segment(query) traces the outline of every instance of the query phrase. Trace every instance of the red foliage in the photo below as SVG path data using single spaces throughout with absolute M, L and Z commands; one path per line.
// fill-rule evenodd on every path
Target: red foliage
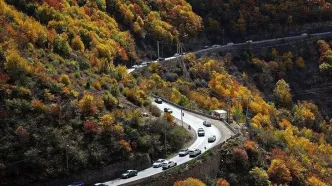
M 239 160 L 243 162 L 246 162 L 248 159 L 248 155 L 246 151 L 245 150 L 238 147 L 235 147 L 233 150 L 233 154 L 235 158 L 235 159 Z
M 54 8 L 58 10 L 60 10 L 62 7 L 62 0 L 45 0 L 45 2 Z
M 92 121 L 85 121 L 83 125 L 84 125 L 84 129 L 85 133 L 91 133 L 96 134 L 100 133 L 100 130 L 98 128 L 98 124 Z

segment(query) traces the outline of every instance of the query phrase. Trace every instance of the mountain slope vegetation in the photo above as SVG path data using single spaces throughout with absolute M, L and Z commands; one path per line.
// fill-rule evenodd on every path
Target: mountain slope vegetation
M 100 0 L 96 1 L 54 0 L 39 1 L 35 0 L 9 0 L 0 2 L 0 118 L 1 128 L 0 153 L 1 185 L 19 185 L 48 180 L 55 177 L 91 168 L 106 166 L 118 161 L 133 160 L 143 153 L 149 153 L 153 159 L 165 155 L 165 148 L 162 144 L 166 129 L 168 153 L 177 150 L 191 138 L 184 129 L 176 126 L 172 117 L 167 115 L 158 120 L 160 113 L 151 103 L 148 90 L 141 87 L 140 80 L 127 73 L 126 62 L 138 59 L 135 37 L 135 29 L 130 27 L 129 23 L 122 19 L 118 12 L 111 12 L 112 1 Z M 193 36 L 196 29 L 200 29 L 200 18 L 191 11 L 190 5 L 182 1 L 172 1 L 164 4 L 161 16 L 154 8 L 146 9 L 151 2 L 139 1 L 132 3 L 128 1 L 117 1 L 115 6 L 128 7 L 128 11 L 142 11 L 142 17 L 149 26 L 144 27 L 144 32 L 151 38 L 159 37 L 171 43 L 186 35 L 177 34 L 185 28 L 188 36 Z M 194 19 L 186 21 L 183 17 L 181 24 L 164 16 L 171 11 L 175 14 L 181 12 Z M 142 117 L 140 113 L 149 111 L 153 113 L 152 120 Z M 160 18 L 154 22 L 149 22 L 149 16 Z M 66 167 L 66 154 L 69 159 L 69 171 Z M 186 26 L 180 24 L 192 25 L 192 31 Z

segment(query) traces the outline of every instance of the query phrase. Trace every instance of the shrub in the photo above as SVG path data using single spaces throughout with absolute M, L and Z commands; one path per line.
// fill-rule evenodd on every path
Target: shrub
M 69 84 L 70 86 L 71 82 L 69 76 L 66 74 L 62 74 L 60 78 L 60 82 L 68 86 Z
M 72 47 L 74 50 L 83 51 L 84 51 L 85 47 L 84 48 L 84 44 L 81 39 L 79 35 L 78 37 L 77 35 L 75 36 L 74 37 L 71 42 Z
M 72 50 L 67 40 L 68 39 L 66 39 L 62 36 L 56 36 L 54 40 L 53 47 L 54 52 L 55 52 L 61 55 L 69 55 L 69 54 Z
M 96 101 L 93 95 L 89 94 L 90 93 L 85 93 L 83 97 L 79 102 L 79 110 L 83 113 L 89 115 L 96 115 L 94 114 L 98 113 L 98 110 Z
M 295 63 L 297 67 L 302 68 L 306 67 L 305 66 L 305 62 L 303 58 L 302 57 L 298 57 L 300 58 L 297 58 Z
M 11 51 L 8 51 L 6 58 L 5 68 L 8 73 L 14 78 L 18 78 L 17 79 L 23 74 L 28 74 L 26 73 L 30 72 L 30 65 L 15 51 L 9 50 Z
M 285 162 L 283 160 L 279 159 L 274 159 L 271 164 L 268 170 L 268 174 L 271 181 L 277 184 L 288 184 L 291 180 L 292 178 L 289 170 L 286 166 Z
M 150 108 L 149 109 L 152 115 L 156 117 L 160 117 L 161 116 L 161 112 L 158 107 L 154 105 L 150 105 Z
M 100 81 L 94 81 L 92 84 L 94 88 L 100 91 L 101 89 L 102 91 L 101 84 L 98 82 Z

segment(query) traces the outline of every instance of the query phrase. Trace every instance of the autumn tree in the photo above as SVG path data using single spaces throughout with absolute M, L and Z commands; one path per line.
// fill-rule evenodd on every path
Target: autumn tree
M 255 181 L 255 185 L 260 186 L 269 186 L 270 184 L 269 177 L 267 173 L 264 169 L 257 167 L 253 168 L 249 173 L 253 176 Z
M 227 182 L 228 181 L 222 178 L 219 178 L 217 181 L 217 182 L 216 186 L 229 186 L 231 185 Z
M 206 186 L 206 184 L 205 184 L 199 180 L 194 178 L 191 178 L 191 177 L 183 181 L 177 181 L 172 185 L 175 186 Z
M 286 165 L 284 161 L 279 159 L 273 159 L 269 168 L 267 172 L 271 181 L 274 183 L 279 184 L 288 184 L 292 179 L 290 172 Z
M 274 94 L 276 102 L 280 107 L 284 107 L 287 108 L 291 105 L 292 101 L 292 97 L 291 95 L 289 86 L 287 82 L 286 82 L 282 79 L 283 80 L 279 80 L 276 84 L 276 86 L 274 90 Z

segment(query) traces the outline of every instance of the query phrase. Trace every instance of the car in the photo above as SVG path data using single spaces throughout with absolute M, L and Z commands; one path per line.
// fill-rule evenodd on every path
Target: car
M 183 52 L 182 55 L 186 55 L 188 53 Z
M 204 46 L 203 49 L 208 49 L 210 47 L 208 46 Z
M 170 108 L 164 108 L 164 112 L 173 113 L 172 109 Z
M 231 42 L 232 43 L 227 43 L 227 46 L 231 46 L 235 44 Z
M 173 161 L 164 161 L 166 162 L 162 163 L 162 168 L 163 170 L 173 167 L 177 165 L 177 163 Z
M 141 65 L 143 66 L 147 66 L 148 64 L 148 62 L 142 62 Z
M 180 149 L 179 156 L 181 157 L 185 156 L 189 154 L 189 149 L 182 149 L 181 151 Z
M 211 122 L 207 121 L 205 121 L 204 120 L 203 125 L 207 127 L 211 127 Z
M 201 154 L 201 150 L 199 149 L 192 149 L 194 150 L 189 150 L 189 157 L 195 157 Z
M 94 184 L 94 186 L 109 186 L 109 185 L 102 183 L 98 183 Z
M 69 185 L 66 186 L 84 186 L 86 185 L 82 182 L 75 182 Z
M 161 104 L 163 103 L 161 102 L 163 102 L 161 98 L 156 98 L 155 101 L 156 103 Z
M 301 37 L 308 37 L 308 34 L 307 33 L 303 33 L 302 35 L 301 33 Z
M 211 143 L 215 141 L 216 140 L 216 136 L 214 135 L 208 138 L 208 142 Z
M 214 45 L 211 47 L 215 48 L 220 47 L 220 45 Z
M 160 58 L 162 57 L 158 58 L 157 61 L 161 62 L 159 61 L 165 61 L 165 58 Z
M 200 137 L 201 136 L 205 136 L 205 133 L 203 128 L 199 128 L 198 131 L 198 136 Z
M 128 170 L 120 176 L 124 179 L 126 179 L 132 177 L 137 176 L 138 172 L 137 170 Z
M 150 64 L 153 62 L 151 61 L 148 61 L 146 62 L 148 66 Z
M 245 42 L 247 43 L 252 43 L 253 41 L 252 40 L 248 40 L 248 41 Z
M 135 69 L 140 67 L 137 65 L 133 65 L 132 68 L 136 68 Z
M 159 159 L 153 163 L 153 168 L 158 168 L 162 166 L 162 162 L 163 163 L 167 160 L 163 159 Z
M 177 57 L 181 55 L 177 53 L 176 53 L 175 52 L 174 57 Z

